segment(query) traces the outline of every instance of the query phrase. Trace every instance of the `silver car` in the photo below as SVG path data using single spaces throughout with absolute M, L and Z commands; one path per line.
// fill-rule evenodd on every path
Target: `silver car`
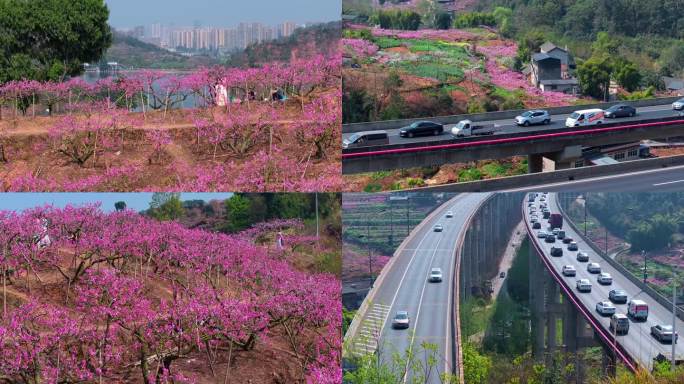
M 430 273 L 429 280 L 431 282 L 441 282 L 442 280 L 442 270 L 439 268 L 432 268 Z
M 600 315 L 605 316 L 610 316 L 614 314 L 615 314 L 616 310 L 615 306 L 609 301 L 603 301 L 596 304 L 596 310 Z
M 551 120 L 549 113 L 545 110 L 531 110 L 523 113 L 515 118 L 515 123 L 520 126 L 525 126 L 543 124 L 550 124 Z
M 410 320 L 407 311 L 397 311 L 394 318 L 392 322 L 392 327 L 395 328 L 409 328 L 410 324 Z
M 684 98 L 683 98 L 676 101 L 672 104 L 672 109 L 678 111 L 684 111 Z

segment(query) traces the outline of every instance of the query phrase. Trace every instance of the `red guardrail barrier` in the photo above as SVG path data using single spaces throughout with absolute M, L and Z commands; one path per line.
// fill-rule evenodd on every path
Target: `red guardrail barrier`
M 479 146 L 484 145 L 497 144 L 527 141 L 540 138 L 549 138 L 580 135 L 596 133 L 601 133 L 624 130 L 642 128 L 684 124 L 684 120 L 674 120 L 672 121 L 645 123 L 614 127 L 588 129 L 573 131 L 531 135 L 519 137 L 514 137 L 484 140 L 472 142 L 462 143 L 443 144 L 431 146 L 424 146 L 412 148 L 402 148 L 365 152 L 342 154 L 343 159 L 349 158 L 366 157 L 391 154 L 407 153 L 424 152 L 445 149 L 450 149 Z

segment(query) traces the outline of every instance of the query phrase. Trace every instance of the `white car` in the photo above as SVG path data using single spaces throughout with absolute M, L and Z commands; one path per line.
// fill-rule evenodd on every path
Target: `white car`
M 395 328 L 409 328 L 410 324 L 410 320 L 407 311 L 397 311 L 392 321 L 392 327 Z
M 596 304 L 596 311 L 603 316 L 610 316 L 614 314 L 615 314 L 616 309 L 614 305 L 609 301 L 603 301 Z
M 436 224 L 433 229 L 436 232 L 442 232 L 443 230 L 443 226 L 440 224 Z
M 429 280 L 431 282 L 441 282 L 442 280 L 442 270 L 439 268 L 432 268 L 430 273 Z
M 580 279 L 576 281 L 576 287 L 579 292 L 591 292 L 592 285 L 588 279 Z
M 603 272 L 605 273 L 600 273 L 600 274 L 597 279 L 598 283 L 604 285 L 611 285 L 613 280 L 611 275 L 608 273 Z
M 587 264 L 587 271 L 590 273 L 596 274 L 601 273 L 601 268 L 599 264 L 600 263 L 593 262 L 591 262 Z
M 453 216 L 453 215 L 452 211 L 447 211 L 446 214 L 446 218 L 452 218 Z
M 538 230 L 537 237 L 540 238 L 544 238 L 549 234 L 545 231 L 541 230 L 539 232 Z
M 562 274 L 565 276 L 576 276 L 576 270 L 574 266 L 570 265 L 564 265 L 562 269 Z

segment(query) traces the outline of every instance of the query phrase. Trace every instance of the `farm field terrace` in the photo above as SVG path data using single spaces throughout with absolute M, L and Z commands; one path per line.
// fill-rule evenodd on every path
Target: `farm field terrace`
M 247 69 L 217 67 L 201 69 L 189 74 L 175 75 L 157 71 L 146 71 L 90 84 L 76 78 L 62 83 L 15 81 L 0 85 L 0 124 L 0 191 L 146 191 L 162 189 L 168 191 L 208 191 L 227 190 L 251 192 L 274 191 L 335 191 L 341 187 L 339 143 L 341 139 L 340 72 L 339 57 L 319 57 Z M 178 108 L 193 99 L 191 108 Z
M 407 31 L 372 28 L 362 25 L 352 25 L 343 32 L 345 37 L 342 41 L 345 64 L 343 69 L 345 122 L 421 117 L 521 108 L 581 104 L 583 99 L 557 92 L 543 92 L 531 85 L 520 73 L 513 70 L 514 60 L 518 49 L 516 42 L 499 37 L 496 33 L 485 28 Z M 349 111 L 360 111 L 354 104 L 358 94 L 365 94 L 376 103 L 366 117 Z

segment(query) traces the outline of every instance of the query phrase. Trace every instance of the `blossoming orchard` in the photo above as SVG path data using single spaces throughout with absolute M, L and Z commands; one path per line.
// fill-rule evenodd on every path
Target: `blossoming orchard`
M 96 205 L 64 208 L 38 207 L 21 212 L 0 211 L 0 262 L 2 286 L 0 316 L 0 379 L 14 383 L 118 382 L 175 383 L 203 381 L 226 383 L 240 364 L 250 358 L 265 362 L 270 345 L 276 345 L 288 356 L 290 380 L 312 383 L 340 383 L 341 307 L 339 280 L 333 275 L 303 273 L 287 262 L 297 244 L 311 240 L 297 234 L 302 224 L 292 220 L 262 224 L 240 235 L 228 235 L 187 228 L 175 222 L 159 222 L 129 211 L 105 213 Z M 261 245 L 253 240 L 265 231 L 280 230 L 286 227 L 294 230 L 285 241 L 285 248 Z
M 8 191 L 102 191 L 165 190 L 203 191 L 224 190 L 257 191 L 325 191 L 340 188 L 339 154 L 334 145 L 341 141 L 340 57 L 319 57 L 247 69 L 215 67 L 180 75 L 148 70 L 89 83 L 77 78 L 62 83 L 27 81 L 14 81 L 0 85 L 0 170 L 3 182 L 2 189 Z

